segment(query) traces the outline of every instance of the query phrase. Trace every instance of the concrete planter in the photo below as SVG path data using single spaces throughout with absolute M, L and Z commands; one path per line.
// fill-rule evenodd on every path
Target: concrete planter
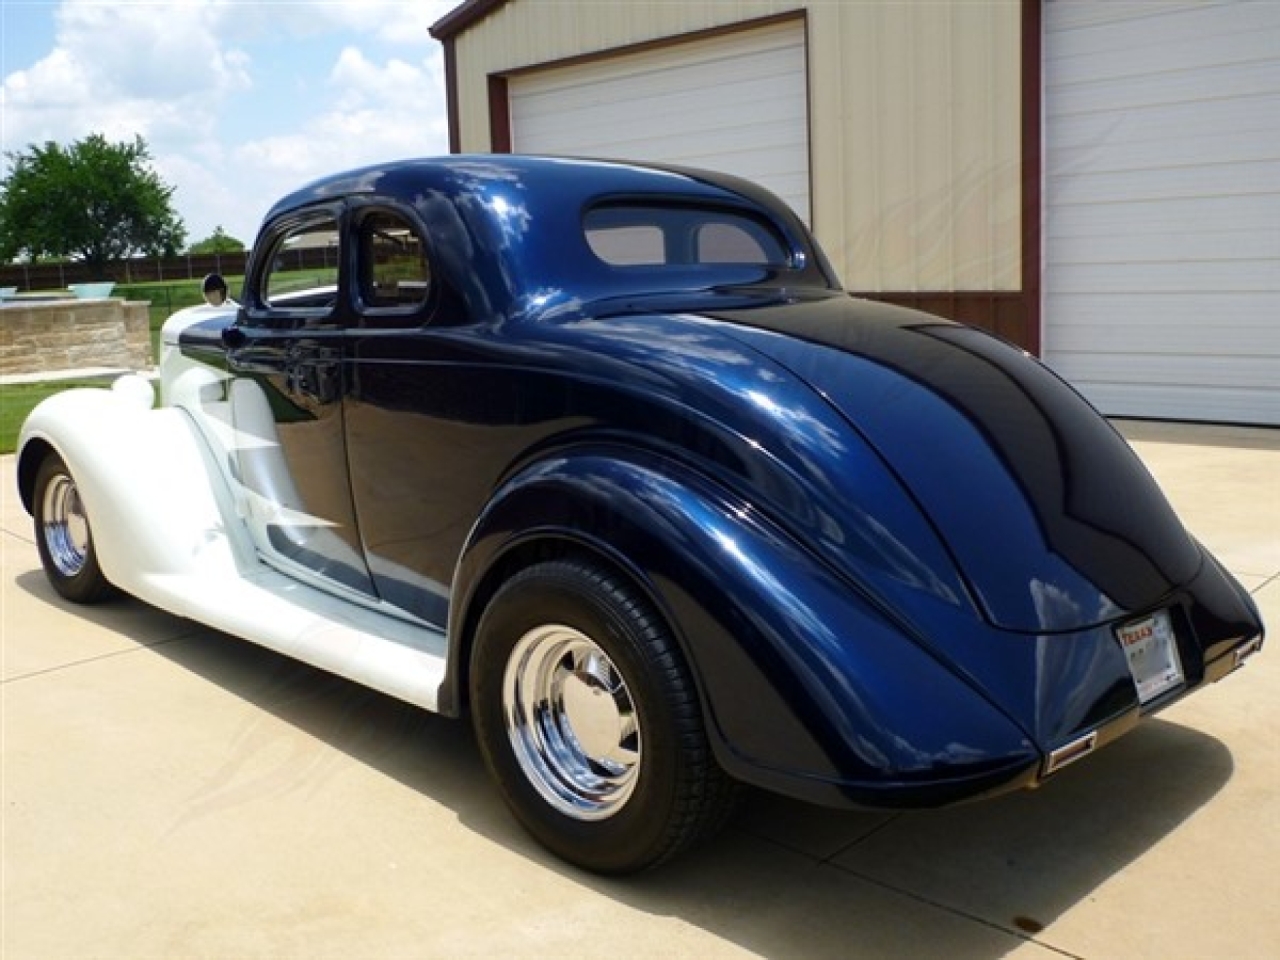
M 0 375 L 9 375 L 96 368 L 139 370 L 150 368 L 153 364 L 148 306 L 146 302 L 127 302 L 118 298 L 117 299 L 6 300 L 0 313 Z
M 78 299 L 101 299 L 109 297 L 115 286 L 114 282 L 73 283 L 68 287 Z

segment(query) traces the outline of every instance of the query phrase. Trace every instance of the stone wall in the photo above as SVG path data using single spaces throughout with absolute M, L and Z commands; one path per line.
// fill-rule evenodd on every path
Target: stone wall
M 96 300 L 8 301 L 0 309 L 0 376 L 99 367 L 134 370 L 149 369 L 153 364 L 148 303 L 109 298 Z

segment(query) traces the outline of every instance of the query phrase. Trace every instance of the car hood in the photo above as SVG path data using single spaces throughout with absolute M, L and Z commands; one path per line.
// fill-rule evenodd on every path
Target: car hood
M 1040 633 L 1075 631 L 1153 607 L 1197 573 L 1202 556 L 1142 463 L 1110 424 L 1055 374 L 1028 354 L 981 331 L 910 310 L 839 295 L 818 295 L 786 303 L 708 311 L 706 316 L 733 323 L 733 335 L 782 365 L 824 397 L 881 456 L 938 531 L 990 622 L 1004 629 Z

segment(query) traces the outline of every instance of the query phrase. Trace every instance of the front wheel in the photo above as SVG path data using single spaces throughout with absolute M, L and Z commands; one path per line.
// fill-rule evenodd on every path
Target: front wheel
M 77 603 L 90 604 L 100 602 L 114 595 L 116 591 L 103 574 L 98 563 L 88 519 L 76 482 L 58 454 L 48 453 L 40 464 L 35 477 L 34 494 L 34 531 L 42 566 L 52 586 L 63 598 Z
M 471 667 L 472 710 L 481 751 L 509 806 L 531 834 L 560 857 L 592 871 L 617 874 L 649 868 L 680 852 L 724 819 L 733 787 L 711 756 L 695 688 L 668 628 L 630 584 L 583 560 L 542 562 L 519 573 L 498 591 L 480 621 Z

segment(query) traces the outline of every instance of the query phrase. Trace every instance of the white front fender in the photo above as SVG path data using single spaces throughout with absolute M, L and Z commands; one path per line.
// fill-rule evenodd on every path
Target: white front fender
M 149 408 L 150 387 L 133 376 L 111 389 L 73 389 L 54 395 L 37 406 L 25 422 L 19 438 L 19 470 L 25 502 L 30 503 L 29 484 L 40 458 L 50 447 L 61 456 L 77 484 L 90 524 L 93 541 L 103 573 L 115 586 L 157 605 L 174 611 L 171 598 L 156 594 L 155 583 L 171 576 L 225 576 L 257 562 L 222 475 L 188 413 L 176 408 Z
M 431 710 L 437 710 L 448 665 L 445 636 L 440 630 L 405 617 L 402 612 L 370 602 L 355 603 L 334 592 L 317 589 L 259 562 L 223 473 L 189 413 L 178 407 L 149 409 L 150 398 L 134 383 L 116 390 L 74 389 L 53 396 L 34 409 L 20 433 L 19 479 L 25 504 L 32 505 L 34 479 L 40 459 L 52 449 L 60 455 L 77 483 L 102 571 L 115 586 L 156 606 L 263 645 Z

